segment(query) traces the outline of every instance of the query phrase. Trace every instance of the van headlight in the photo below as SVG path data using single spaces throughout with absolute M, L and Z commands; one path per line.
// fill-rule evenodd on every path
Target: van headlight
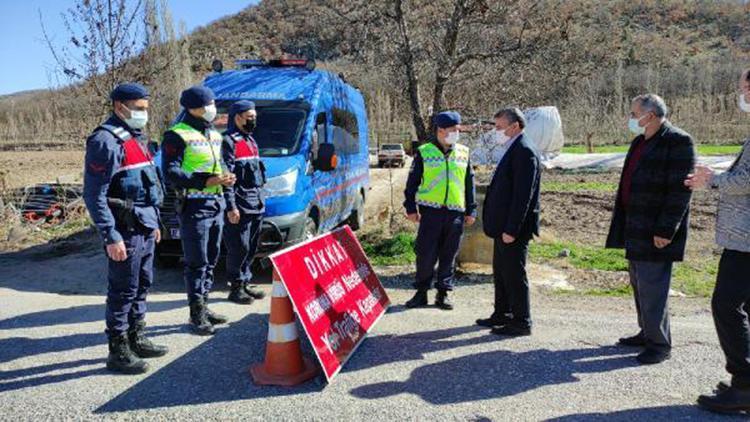
M 294 167 L 294 169 L 278 176 L 274 177 L 268 179 L 264 187 L 265 193 L 267 198 L 274 197 L 286 196 L 294 194 L 295 192 L 298 175 L 298 169 Z

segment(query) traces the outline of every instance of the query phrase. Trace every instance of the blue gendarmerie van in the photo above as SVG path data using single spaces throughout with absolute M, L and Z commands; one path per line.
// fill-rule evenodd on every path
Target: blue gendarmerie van
M 252 100 L 256 105 L 258 123 L 253 135 L 258 145 L 267 180 L 265 187 L 266 211 L 258 253 L 262 257 L 274 251 L 330 230 L 342 224 L 349 224 L 355 231 L 364 223 L 364 204 L 369 186 L 368 125 L 364 99 L 361 93 L 338 75 L 315 68 L 314 62 L 303 59 L 283 59 L 266 62 L 259 60 L 239 60 L 237 70 L 223 70 L 221 62 L 214 62 L 214 72 L 205 78 L 203 84 L 215 91 L 218 114 L 214 124 L 222 132 L 227 125 L 227 110 L 232 103 L 239 100 Z M 174 193 L 170 192 L 162 208 L 163 238 L 158 254 L 165 262 L 181 257 L 178 220 L 174 209 Z

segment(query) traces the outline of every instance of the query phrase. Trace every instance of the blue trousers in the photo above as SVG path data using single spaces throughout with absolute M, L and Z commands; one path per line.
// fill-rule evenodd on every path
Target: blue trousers
M 142 227 L 133 231 L 119 230 L 123 237 L 127 253 L 127 259 L 121 263 L 108 258 L 108 290 L 106 304 L 106 325 L 108 333 L 117 334 L 126 332 L 132 324 L 145 318 L 147 293 L 153 282 L 153 268 L 155 244 L 155 237 L 152 229 Z
M 201 200 L 188 200 L 184 210 L 180 216 L 180 232 L 185 264 L 184 275 L 188 300 L 191 303 L 201 298 L 207 298 L 214 281 L 214 272 L 219 256 L 224 218 L 223 214 L 224 210 L 223 201 L 211 201 L 215 204 L 201 204 Z
M 239 224 L 233 224 L 225 220 L 224 233 L 223 237 L 227 252 L 226 268 L 227 278 L 231 283 L 238 283 L 242 284 L 249 283 L 252 278 L 251 265 L 256 252 L 260 235 L 263 218 L 263 214 L 242 214 Z
M 435 273 L 435 265 L 438 264 L 437 273 L 437 280 L 434 286 L 439 290 L 453 290 L 454 282 L 455 259 L 458 253 L 463 233 L 465 213 L 443 209 L 436 209 L 425 207 L 420 207 L 421 218 L 418 231 L 415 248 L 417 269 L 415 287 L 419 290 L 430 290 Z

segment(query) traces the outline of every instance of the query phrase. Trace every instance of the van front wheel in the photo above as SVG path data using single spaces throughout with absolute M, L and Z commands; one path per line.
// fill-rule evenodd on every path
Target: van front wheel
M 352 230 L 356 231 L 363 227 L 365 221 L 364 200 L 363 196 L 360 194 L 354 207 L 347 222 Z
M 304 240 L 308 240 L 316 236 L 318 231 L 317 223 L 312 216 L 308 216 L 305 222 L 305 227 L 303 236 Z

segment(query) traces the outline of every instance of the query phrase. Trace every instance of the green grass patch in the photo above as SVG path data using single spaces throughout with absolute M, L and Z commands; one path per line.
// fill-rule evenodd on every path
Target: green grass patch
M 673 269 L 672 288 L 689 296 L 710 297 L 713 291 L 715 283 L 718 267 L 718 257 L 711 256 L 710 258 L 699 261 L 692 260 L 678 263 L 676 263 Z
M 565 263 L 574 268 L 585 270 L 616 271 L 628 271 L 628 264 L 623 250 L 609 249 L 563 241 L 552 242 L 530 242 L 529 256 L 534 261 L 548 264 Z M 361 243 L 372 264 L 377 266 L 400 265 L 410 265 L 416 261 L 415 246 L 416 237 L 414 233 L 402 232 L 388 238 L 379 233 L 362 236 Z M 675 264 L 673 272 L 672 288 L 689 296 L 710 297 L 714 287 L 719 258 L 712 256 L 702 261 L 691 260 Z M 632 295 L 632 290 L 629 284 L 610 289 L 595 288 L 570 292 L 560 290 L 559 294 L 581 294 L 595 296 L 606 296 L 619 297 Z M 560 256 L 564 250 L 568 250 L 568 256 Z
M 594 181 L 590 182 L 570 182 L 548 181 L 542 180 L 542 191 L 563 192 L 595 191 L 610 192 L 615 192 L 617 189 L 617 183 L 598 182 Z
M 565 261 L 576 268 L 587 270 L 618 271 L 625 271 L 629 268 L 622 250 L 608 249 L 601 247 L 596 247 L 581 245 L 570 242 L 532 242 L 530 245 L 530 255 L 532 259 L 541 260 L 560 260 Z M 560 256 L 563 250 L 569 251 L 569 256 L 565 257 Z
M 554 263 L 566 263 L 577 269 L 609 271 L 628 271 L 628 263 L 625 258 L 624 251 L 576 244 L 571 242 L 561 242 L 531 242 L 530 247 L 530 257 L 537 262 Z M 710 297 L 714 288 L 718 265 L 718 257 L 711 256 L 707 259 L 675 263 L 672 280 L 672 289 L 693 297 Z M 624 285 L 611 289 L 596 288 L 574 293 L 598 296 L 625 296 L 633 294 L 630 285 Z M 565 258 L 560 256 L 563 250 L 569 251 L 569 255 Z
M 614 288 L 594 288 L 574 290 L 568 289 L 557 289 L 552 291 L 555 295 L 570 296 L 588 296 L 611 297 L 628 297 L 633 295 L 631 286 L 628 283 Z
M 415 245 L 416 236 L 412 233 L 401 232 L 390 238 L 383 238 L 376 236 L 365 236 L 362 240 L 362 245 L 372 265 L 406 265 L 416 262 Z
M 609 297 L 619 297 L 632 296 L 633 294 L 632 288 L 630 284 L 626 284 L 613 288 L 600 288 L 588 289 L 583 292 L 583 294 L 592 296 Z
M 697 150 L 699 155 L 707 156 L 716 155 L 736 155 L 741 151 L 742 145 L 710 145 L 707 144 L 703 145 L 698 145 Z
M 629 145 L 602 145 L 600 146 L 595 146 L 594 151 L 596 153 L 622 153 L 627 152 Z M 563 153 L 579 154 L 583 154 L 588 153 L 588 148 L 584 145 L 565 145 L 562 150 Z
M 696 146 L 698 154 L 704 156 L 729 155 L 737 154 L 740 152 L 742 145 L 724 145 L 700 144 Z M 594 153 L 626 153 L 630 145 L 602 145 L 600 146 L 594 146 Z M 588 152 L 588 151 L 585 145 L 568 145 L 563 147 L 563 153 L 583 154 Z

